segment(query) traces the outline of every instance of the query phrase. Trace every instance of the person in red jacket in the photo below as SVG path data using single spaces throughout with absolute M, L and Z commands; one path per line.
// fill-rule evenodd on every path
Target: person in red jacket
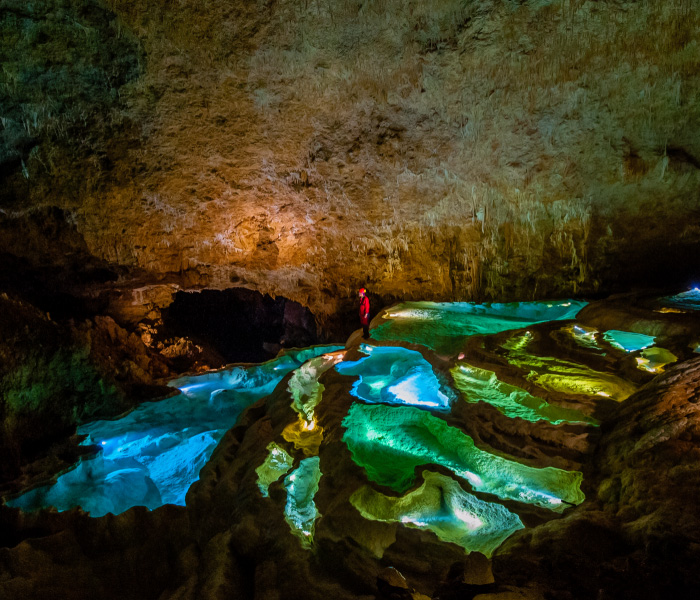
M 370 302 L 365 288 L 359 288 L 358 295 L 360 298 L 360 302 L 359 311 L 360 321 L 363 327 L 363 339 L 369 339 L 370 307 Z

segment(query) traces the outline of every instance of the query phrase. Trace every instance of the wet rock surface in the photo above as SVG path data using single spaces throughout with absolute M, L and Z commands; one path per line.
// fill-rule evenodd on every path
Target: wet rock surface
M 188 329 L 167 321 L 180 293 L 247 295 L 249 330 L 273 322 L 252 360 L 319 339 L 345 339 L 356 323 L 355 290 L 368 286 L 374 315 L 384 307 L 404 300 L 497 300 L 606 294 L 636 286 L 686 284 L 700 271 L 698 224 L 700 89 L 700 15 L 694 2 L 504 2 L 467 0 L 358 2 L 186 0 L 5 0 L 0 9 L 0 470 L 2 495 L 46 482 L 97 451 L 73 435 L 76 426 L 96 417 L 113 417 L 170 392 L 159 385 L 182 371 L 202 372 L 240 358 L 205 340 L 216 327 Z M 407 493 L 452 489 L 514 512 L 524 525 L 487 559 L 414 524 L 364 519 L 349 499 L 364 485 L 389 505 L 404 500 L 400 492 L 369 479 L 344 442 L 354 380 L 331 369 L 318 379 L 324 389 L 314 428 L 289 406 L 289 374 L 269 397 L 250 407 L 220 445 L 182 507 L 138 508 L 93 520 L 78 509 L 27 514 L 0 504 L 0 596 L 12 598 L 478 598 L 482 600 L 688 598 L 696 596 L 698 553 L 698 358 L 700 334 L 690 311 L 658 304 L 656 291 L 592 303 L 577 316 L 578 333 L 551 322 L 473 338 L 440 353 L 404 340 L 433 370 L 453 409 L 434 418 L 474 440 L 476 447 L 533 467 L 582 471 L 585 502 L 556 512 L 480 491 L 445 465 L 418 464 Z M 322 473 L 314 499 L 320 514 L 310 547 L 284 517 L 294 474 L 315 458 Z M 601 334 L 612 329 L 648 335 L 679 360 L 654 372 L 640 370 L 639 354 L 612 349 Z M 471 402 L 451 388 L 459 363 L 493 373 L 505 386 L 487 402 Z M 294 468 L 261 495 L 256 473 L 273 441 L 291 454 Z M 584 421 L 534 424 L 522 414 L 553 414 L 539 401 Z M 349 339 L 347 361 L 363 358 L 356 333 Z M 410 399 L 410 368 L 392 397 Z
M 533 568 L 557 593 L 557 597 L 605 598 L 674 597 L 691 598 L 698 583 L 697 571 L 690 566 L 697 564 L 699 523 L 695 497 L 698 484 L 697 453 L 698 414 L 696 392 L 700 374 L 700 361 L 696 358 L 670 370 L 623 403 L 603 426 L 603 433 L 591 465 L 590 475 L 593 493 L 581 508 L 558 523 L 523 533 L 519 538 L 507 541 L 494 562 L 494 571 L 521 582 L 532 581 Z
M 294 374 L 286 376 L 271 395 L 251 406 L 223 439 L 187 495 L 187 507 L 164 506 L 151 512 L 137 506 L 120 515 L 92 519 L 77 509 L 64 512 L 43 511 L 27 514 L 1 505 L 0 589 L 14 597 L 30 598 L 77 597 L 207 598 L 228 595 L 244 598 L 392 598 L 567 599 L 694 597 L 700 520 L 694 499 L 700 486 L 697 464 L 698 444 L 697 391 L 700 386 L 700 360 L 687 350 L 677 365 L 656 376 L 630 367 L 629 374 L 638 390 L 625 400 L 547 391 L 527 379 L 528 372 L 510 363 L 507 347 L 523 330 L 467 339 L 460 358 L 438 356 L 416 345 L 439 377 L 446 377 L 456 360 L 469 361 L 554 402 L 563 401 L 594 413 L 602 425 L 559 425 L 508 418 L 487 403 L 472 404 L 454 397 L 452 413 L 434 416 L 471 435 L 480 448 L 516 458 L 524 465 L 582 470 L 586 500 L 559 513 L 482 493 L 439 463 L 417 467 L 410 491 L 417 490 L 428 470 L 459 483 L 463 490 L 515 512 L 526 525 L 498 548 L 491 559 L 442 541 L 429 531 L 363 518 L 350 500 L 355 491 L 368 484 L 382 494 L 399 498 L 402 494 L 368 480 L 367 471 L 355 461 L 344 440 L 348 412 L 357 400 L 350 393 L 355 378 L 328 369 L 319 374 L 323 398 L 313 409 L 314 424 L 323 432 L 317 451 L 321 477 L 313 500 L 319 513 L 309 547 L 304 547 L 285 519 L 290 477 L 271 482 L 268 497 L 261 496 L 256 469 L 263 463 L 273 440 L 293 457 L 294 472 L 309 455 L 285 440 L 282 432 L 300 417 L 290 405 L 289 386 Z M 528 352 L 535 357 L 552 356 L 627 376 L 623 366 L 635 357 L 605 345 L 606 357 L 559 336 L 563 323 L 546 323 L 529 328 Z M 687 314 L 682 323 L 672 314 L 676 335 L 684 339 L 698 334 L 697 318 Z M 634 307 L 631 312 L 662 328 L 668 315 Z M 344 359 L 356 360 L 363 355 L 351 341 Z M 598 303 L 588 313 L 603 315 L 605 303 Z
M 22 465 L 44 453 L 51 444 L 64 441 L 78 423 L 100 417 L 120 414 L 146 398 L 170 394 L 167 388 L 157 385 L 155 381 L 172 373 L 166 363 L 149 352 L 136 335 L 130 334 L 108 317 L 98 317 L 78 323 L 71 321 L 54 321 L 50 314 L 16 298 L 3 293 L 0 297 L 0 350 L 2 357 L 0 372 L 0 416 L 2 420 L 2 454 L 3 484 L 19 475 Z

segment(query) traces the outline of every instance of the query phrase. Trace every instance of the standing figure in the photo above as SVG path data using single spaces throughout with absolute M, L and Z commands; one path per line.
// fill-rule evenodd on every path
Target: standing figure
M 359 288 L 358 295 L 360 298 L 360 302 L 359 311 L 360 321 L 363 327 L 363 339 L 369 339 L 370 307 L 370 302 L 365 288 Z

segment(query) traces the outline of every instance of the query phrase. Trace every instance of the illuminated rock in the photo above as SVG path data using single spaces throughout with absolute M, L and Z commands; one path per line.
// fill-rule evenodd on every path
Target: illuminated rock
M 133 506 L 146 506 L 152 510 L 163 504 L 162 498 L 147 469 L 131 457 L 108 461 L 99 458 L 82 461 L 72 470 L 58 478 L 56 485 L 39 487 L 26 493 L 14 500 L 8 501 L 7 504 L 28 511 L 51 506 L 55 507 L 60 511 L 68 510 L 78 505 L 95 518 L 110 513 L 118 514 Z
M 295 449 L 301 449 L 307 457 L 318 455 L 319 447 L 323 439 L 323 428 L 317 424 L 314 418 L 314 410 L 322 398 L 324 386 L 317 380 L 323 373 L 341 361 L 345 355 L 345 351 L 338 351 L 333 353 L 325 354 L 309 360 L 300 367 L 294 371 L 287 388 L 292 398 L 291 407 L 299 414 L 299 419 L 285 427 L 281 435 L 285 440 L 294 444 Z
M 519 517 L 499 504 L 485 502 L 466 492 L 453 479 L 438 473 L 423 471 L 424 482 L 419 488 L 400 497 L 388 496 L 374 490 L 369 486 L 365 486 L 353 493 L 350 499 L 351 504 L 367 519 L 388 522 L 399 522 L 408 527 L 431 530 L 441 540 L 461 545 L 468 552 L 480 552 L 488 556 L 512 533 L 524 527 Z
M 656 347 L 652 348 L 647 348 L 641 351 L 641 355 L 635 358 L 639 369 L 654 373 L 660 373 L 664 371 L 664 367 L 677 361 L 678 357 L 668 350 L 663 348 Z
M 700 446 L 697 439 L 700 416 L 697 393 L 700 388 L 700 359 L 696 357 L 670 372 L 660 374 L 627 401 L 614 407 L 615 417 L 602 432 L 597 451 L 595 490 L 588 497 L 586 505 L 564 519 L 549 522 L 522 536 L 513 536 L 498 549 L 499 577 L 525 575 L 527 582 L 535 579 L 562 590 L 560 597 L 567 597 L 567 590 L 577 589 L 574 598 L 595 598 L 608 565 L 621 564 L 625 567 L 613 575 L 610 598 L 695 598 L 700 580 L 700 549 L 695 541 L 700 535 L 700 512 L 696 500 L 700 482 Z M 560 574 L 570 568 L 564 580 Z M 592 573 L 599 574 L 590 582 Z
M 285 519 L 292 531 L 300 540 L 303 547 L 310 547 L 313 542 L 314 525 L 316 520 L 320 515 L 314 502 L 314 497 L 317 492 L 321 475 L 320 466 L 320 461 L 318 457 L 313 457 L 302 460 L 299 467 L 285 478 L 285 487 L 287 491 L 287 499 L 284 511 Z
M 399 347 L 375 347 L 364 344 L 359 349 L 368 356 L 353 362 L 344 362 L 337 365 L 336 370 L 343 375 L 359 376 L 358 380 L 353 386 L 351 393 L 366 402 L 418 406 L 443 410 L 449 408 L 449 399 L 440 389 L 439 383 L 430 365 L 419 352 Z
M 287 441 L 294 444 L 295 449 L 300 450 L 308 457 L 317 455 L 319 447 L 323 440 L 323 427 L 317 424 L 315 420 L 308 421 L 299 419 L 285 427 L 282 433 L 282 437 Z
M 615 348 L 629 353 L 639 351 L 654 345 L 655 336 L 650 336 L 643 334 L 617 330 L 607 330 L 603 336 L 605 341 Z
M 180 378 L 168 384 L 181 389 L 182 394 L 157 402 L 146 402 L 122 418 L 113 421 L 101 420 L 79 427 L 78 432 L 88 436 L 84 443 L 100 445 L 102 451 L 96 463 L 100 467 L 76 469 L 59 477 L 55 486 L 46 486 L 13 500 L 11 504 L 30 510 L 51 506 L 64 510 L 78 505 L 98 515 L 117 510 L 121 512 L 135 505 L 144 505 L 152 508 L 163 503 L 184 505 L 187 491 L 227 430 L 233 426 L 244 409 L 259 399 L 270 394 L 284 376 L 307 360 L 328 352 L 338 350 L 340 346 L 317 346 L 294 351 L 262 364 L 250 367 L 237 366 L 212 373 Z M 122 470 L 124 458 L 140 465 L 138 472 L 143 479 L 143 485 L 154 484 L 162 502 L 144 501 L 138 494 L 134 496 L 126 487 L 111 491 L 105 496 L 105 480 L 111 473 Z M 130 473 L 131 482 L 138 475 Z M 73 492 L 79 486 L 81 493 Z
M 534 468 L 479 450 L 469 436 L 427 412 L 416 408 L 354 404 L 342 424 L 347 429 L 342 439 L 347 445 L 355 462 L 366 470 L 368 479 L 401 492 L 406 490 L 414 483 L 416 466 L 431 464 L 441 465 L 468 481 L 475 490 L 491 493 L 500 497 L 533 504 L 556 511 L 562 511 L 569 505 L 581 503 L 585 497 L 580 489 L 582 477 L 581 472 L 570 472 L 550 467 Z
M 1 247 L 4 283 L 28 295 L 42 291 L 32 277 L 67 263 L 56 279 L 84 286 L 93 307 L 103 302 L 90 280 L 120 276 L 108 285 L 138 288 L 162 280 L 190 290 L 241 285 L 301 301 L 325 322 L 332 315 L 351 316 L 354 288 L 369 282 L 379 305 L 392 297 L 443 299 L 500 299 L 571 293 L 583 295 L 684 280 L 700 262 L 698 219 L 700 92 L 697 2 L 387 2 L 123 2 L 45 0 L 3 3 L 3 69 Z M 303 563 L 282 543 L 265 510 L 237 509 L 247 498 L 260 502 L 253 475 L 267 443 L 265 418 L 246 435 L 260 458 L 249 465 L 248 489 L 236 488 L 232 454 L 245 466 L 250 450 L 233 437 L 196 493 L 202 510 L 182 509 L 191 525 L 162 517 L 171 507 L 148 514 L 138 510 L 95 526 L 67 525 L 72 515 L 54 515 L 50 525 L 17 535 L 3 518 L 3 538 L 22 543 L 3 549 L 0 597 L 173 598 L 216 597 L 299 599 L 377 597 L 376 590 L 339 571 L 348 564 L 375 574 L 373 558 L 340 538 L 325 571 L 310 552 Z M 596 451 L 582 457 L 594 496 L 600 467 L 608 469 L 616 504 L 599 517 L 610 524 L 602 533 L 590 522 L 555 541 L 568 518 L 522 536 L 541 548 L 518 547 L 511 575 L 501 567 L 493 596 L 556 598 L 693 598 L 699 583 L 697 496 L 697 420 L 663 409 L 650 420 L 647 406 L 636 407 L 606 424 L 605 434 L 620 427 L 621 447 L 609 458 Z M 253 543 L 232 534 L 242 518 L 261 534 Z M 411 559 L 439 571 L 444 563 L 417 548 Z M 693 382 L 679 396 L 682 409 L 692 409 L 699 385 Z M 550 452 L 534 429 L 522 442 L 538 451 Z M 612 471 L 614 457 L 628 457 L 641 446 L 649 452 Z M 406 570 L 412 584 L 433 592 L 427 575 Z M 652 520 L 638 507 L 651 503 L 666 520 Z M 43 207 L 62 212 L 57 224 L 37 211 Z M 213 534 L 209 511 L 225 513 Z M 627 468 L 650 471 L 640 483 Z
M 599 424 L 596 420 L 577 410 L 563 408 L 550 404 L 522 389 L 499 380 L 495 373 L 463 363 L 458 363 L 451 371 L 456 386 L 466 401 L 474 403 L 482 401 L 492 405 L 505 415 L 512 418 L 521 418 L 533 422 L 544 420 L 556 425 L 566 423 Z
M 293 459 L 285 450 L 275 443 L 272 442 L 267 445 L 268 454 L 263 463 L 255 470 L 258 476 L 257 483 L 263 497 L 268 497 L 269 493 L 269 486 L 291 470 L 293 463 Z
M 312 421 L 314 416 L 314 409 L 321 400 L 324 387 L 317 379 L 330 368 L 344 359 L 345 351 L 338 351 L 319 356 L 311 359 L 295 370 L 288 384 L 288 390 L 292 398 L 292 407 L 303 420 Z
M 696 287 L 692 289 L 675 295 L 662 298 L 661 302 L 665 304 L 684 309 L 693 310 L 700 310 L 700 288 Z
M 271 360 L 261 364 L 248 367 L 236 366 L 205 374 L 182 377 L 169 382 L 169 386 L 178 388 L 186 395 L 191 398 L 212 400 L 214 393 L 234 389 L 239 397 L 250 392 L 250 397 L 268 395 L 285 375 L 303 365 L 306 361 L 326 353 L 342 350 L 342 346 L 330 345 L 291 350 Z
M 420 344 L 439 352 L 451 354 L 459 350 L 465 337 L 478 334 L 492 334 L 512 329 L 520 329 L 531 324 L 554 320 L 572 319 L 587 303 L 579 301 L 568 300 L 555 302 L 526 302 L 501 304 L 497 303 L 479 304 L 462 302 L 450 303 L 420 302 L 409 302 L 398 305 L 387 311 L 384 317 L 387 321 L 372 329 L 372 337 L 377 340 L 397 340 Z
M 548 390 L 565 394 L 578 394 L 590 396 L 598 396 L 620 401 L 624 400 L 636 391 L 636 387 L 631 383 L 610 373 L 599 372 L 579 363 L 553 357 L 543 357 L 530 354 L 525 350 L 532 339 L 531 333 L 527 332 L 525 334 L 514 336 L 502 346 L 508 350 L 508 362 L 528 372 L 527 379 Z
M 599 350 L 601 349 L 597 342 L 596 338 L 597 330 L 577 324 L 572 324 L 561 329 L 572 336 L 578 345 L 584 348 L 594 350 Z

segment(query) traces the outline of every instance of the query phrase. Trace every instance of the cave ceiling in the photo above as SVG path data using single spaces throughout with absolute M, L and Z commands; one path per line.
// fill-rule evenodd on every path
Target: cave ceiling
M 177 2 L 134 0 L 45 0 L 31 3 L 5 1 L 0 17 L 3 68 L 0 74 L 0 217 L 2 257 L 26 270 L 48 265 L 60 266 L 67 281 L 84 266 L 150 282 L 169 278 L 183 289 L 249 287 L 302 302 L 323 319 L 361 284 L 386 298 L 505 299 L 607 292 L 621 286 L 682 281 L 697 267 L 700 165 L 700 54 L 698 16 L 692 2 L 615 2 L 389 1 Z

